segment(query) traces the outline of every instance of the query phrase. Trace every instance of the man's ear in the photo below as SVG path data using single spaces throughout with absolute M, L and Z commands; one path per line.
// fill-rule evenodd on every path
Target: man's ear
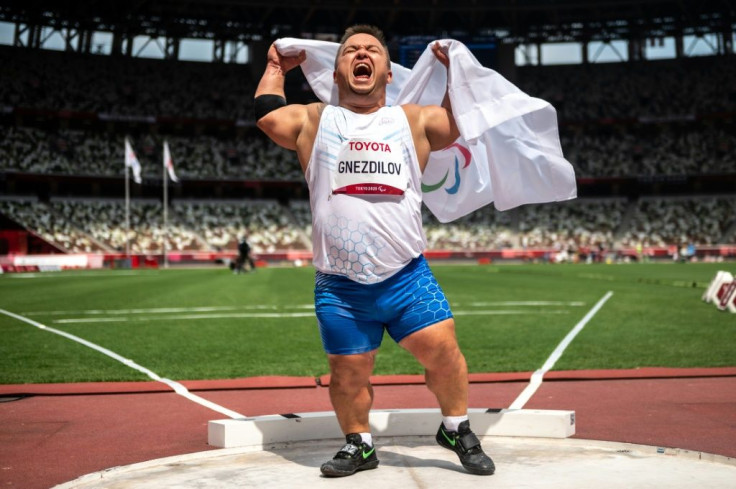
M 333 71 L 333 82 L 336 82 L 337 72 L 335 71 Z
M 393 77 L 392 71 L 390 69 L 387 73 L 387 84 L 388 84 L 392 83 Z

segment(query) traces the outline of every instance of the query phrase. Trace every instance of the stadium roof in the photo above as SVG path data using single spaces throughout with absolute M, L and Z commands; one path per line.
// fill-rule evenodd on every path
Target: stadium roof
M 390 37 L 418 35 L 441 37 L 485 36 L 498 34 L 513 42 L 527 42 L 660 37 L 685 33 L 732 32 L 736 9 L 734 2 L 726 0 L 496 0 L 196 0 L 88 0 L 83 2 L 40 0 L 1 0 L 0 20 L 25 24 L 78 29 L 115 31 L 128 35 L 140 35 L 238 40 L 341 33 L 347 26 L 357 23 L 371 23 L 382 27 Z

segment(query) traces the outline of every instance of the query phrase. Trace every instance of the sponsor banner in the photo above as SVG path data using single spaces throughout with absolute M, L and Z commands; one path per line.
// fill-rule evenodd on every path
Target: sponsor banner
M 72 268 L 86 268 L 90 266 L 89 256 L 85 254 L 59 254 L 57 255 L 20 255 L 14 257 L 13 262 L 14 266 L 36 266 L 40 269 L 49 267 Z M 100 268 L 103 261 L 100 258 Z

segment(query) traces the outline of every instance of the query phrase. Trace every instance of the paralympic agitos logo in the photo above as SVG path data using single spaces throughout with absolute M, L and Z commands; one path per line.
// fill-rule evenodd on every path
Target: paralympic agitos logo
M 423 193 L 430 193 L 444 187 L 445 192 L 452 195 L 458 192 L 461 184 L 461 169 L 465 169 L 470 165 L 472 158 L 471 154 L 468 148 L 457 143 L 454 143 L 440 151 L 440 154 L 450 152 L 454 155 L 454 180 L 450 180 L 451 184 L 445 187 L 450 176 L 450 172 L 452 168 L 448 168 L 442 178 L 438 181 L 434 183 L 428 183 L 422 182 L 421 189 Z M 460 160 L 457 156 L 461 156 L 464 162 L 461 168 Z

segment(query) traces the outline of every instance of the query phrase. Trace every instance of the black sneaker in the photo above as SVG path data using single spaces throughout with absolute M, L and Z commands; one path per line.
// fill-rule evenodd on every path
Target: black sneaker
M 333 459 L 323 464 L 320 469 L 323 475 L 330 477 L 339 477 L 351 475 L 358 471 L 372 469 L 376 468 L 379 464 L 375 451 L 375 447 L 370 446 L 362 442 L 360 434 L 348 434 L 346 437 L 346 445 L 341 448 L 337 453 Z
M 464 468 L 469 472 L 478 475 L 492 475 L 495 471 L 495 466 L 492 460 L 482 450 L 480 441 L 474 433 L 470 430 L 469 421 L 466 420 L 459 424 L 458 431 L 447 431 L 442 423 L 436 436 L 436 441 L 443 447 L 454 451 L 458 456 Z

